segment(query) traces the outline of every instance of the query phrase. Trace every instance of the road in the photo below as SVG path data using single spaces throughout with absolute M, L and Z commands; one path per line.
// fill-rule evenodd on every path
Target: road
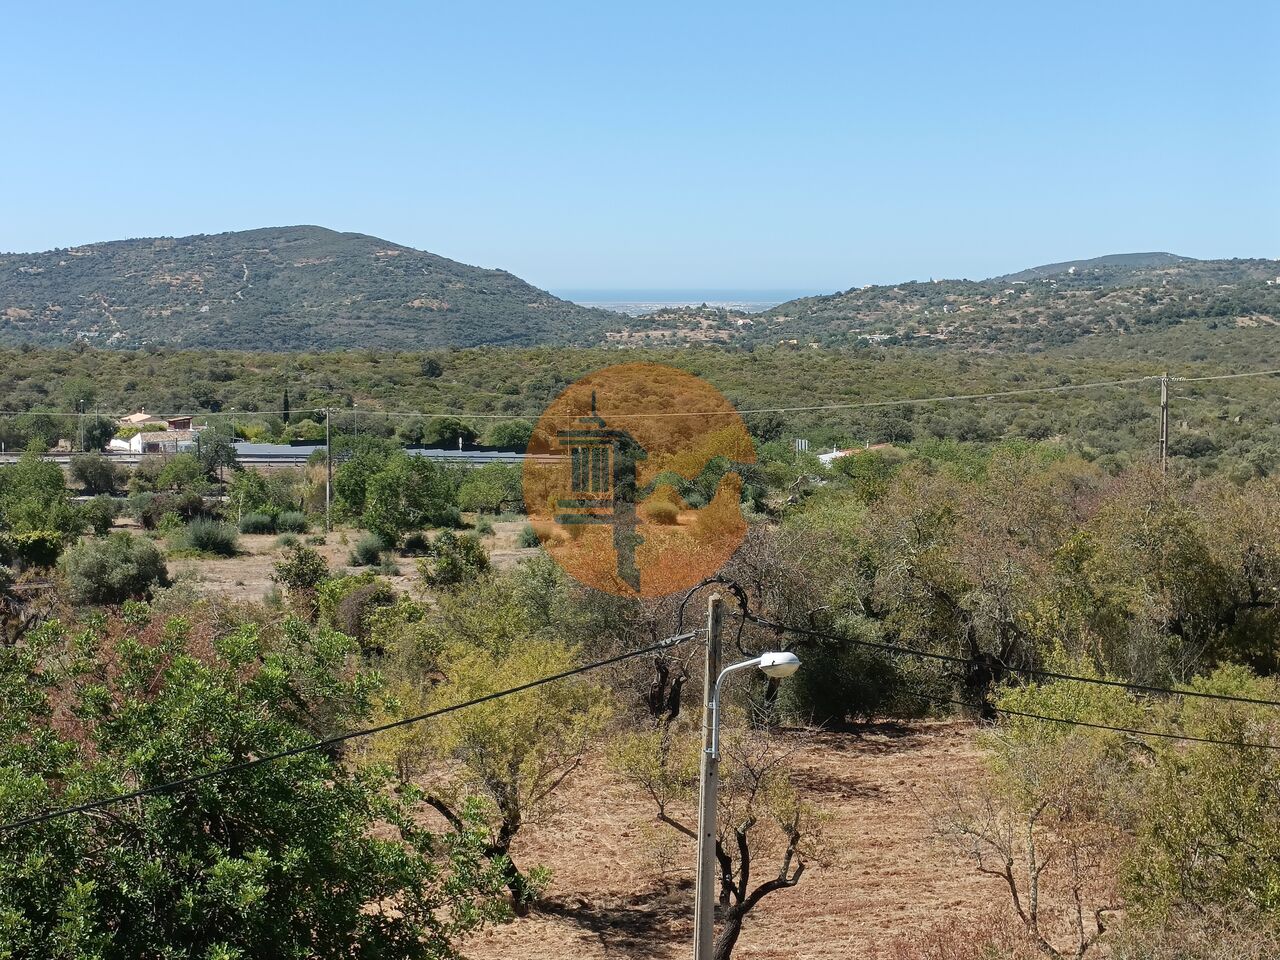
M 290 447 L 286 445 L 266 444 L 236 444 L 239 464 L 246 466 L 293 466 L 306 464 L 315 451 L 324 449 L 322 445 Z M 408 449 L 407 454 L 422 456 L 441 462 L 477 467 L 491 463 L 522 464 L 526 458 L 524 454 L 516 452 L 477 450 L 440 450 Z M 167 456 L 163 454 L 149 454 L 114 452 L 107 452 L 103 454 L 113 462 L 125 465 L 135 465 L 145 456 Z M 43 455 L 43 459 L 66 465 L 78 452 L 51 452 Z M 0 455 L 0 464 L 15 463 L 21 454 L 8 452 Z

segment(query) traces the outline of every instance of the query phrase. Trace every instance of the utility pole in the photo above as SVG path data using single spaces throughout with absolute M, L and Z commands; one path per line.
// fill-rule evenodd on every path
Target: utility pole
M 331 446 L 331 408 L 325 408 L 325 441 L 326 463 L 325 510 L 325 525 L 326 533 L 331 532 L 331 497 L 333 472 Z
M 79 449 L 84 452 L 85 446 L 84 421 L 84 400 L 82 399 L 77 402 L 78 409 L 79 441 Z
M 1168 416 L 1168 387 L 1169 377 L 1166 370 L 1160 378 L 1161 392 L 1160 437 L 1160 454 L 1162 473 L 1167 473 L 1168 441 L 1168 427 L 1169 423 Z
M 1169 422 L 1169 384 L 1186 379 L 1181 377 L 1170 377 L 1167 371 L 1158 377 L 1148 377 L 1144 379 L 1154 379 L 1159 381 L 1161 390 L 1160 405 L 1160 435 L 1159 440 L 1160 458 L 1162 473 L 1168 472 Z
M 714 749 L 714 730 L 716 722 L 716 685 L 721 672 L 721 645 L 722 597 L 714 593 L 708 601 L 704 696 L 703 747 L 701 761 L 700 796 L 698 835 L 698 865 L 696 886 L 694 960 L 713 960 L 714 927 L 717 827 L 718 758 Z

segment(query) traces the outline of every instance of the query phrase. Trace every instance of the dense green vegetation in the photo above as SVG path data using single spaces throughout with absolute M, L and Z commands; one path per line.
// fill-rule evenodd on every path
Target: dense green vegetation
M 784 685 L 746 676 L 728 692 L 719 842 L 722 957 L 730 955 L 774 890 L 821 882 L 824 819 L 788 766 L 781 727 L 856 729 L 870 719 L 960 715 L 993 723 L 983 775 L 935 799 L 938 827 L 1017 896 L 1011 939 L 993 928 L 964 937 L 988 953 L 937 952 L 939 957 L 1119 956 L 1171 960 L 1198 942 L 1261 958 L 1280 933 L 1276 751 L 1173 739 L 1179 735 L 1280 747 L 1280 722 L 1271 707 L 1149 694 L 1027 674 L 1028 669 L 1275 700 L 1280 669 L 1280 385 L 1275 378 L 1174 382 L 1171 470 L 1155 463 L 1156 383 L 1003 396 L 998 393 L 1158 374 L 1201 376 L 1280 367 L 1280 346 L 1268 330 L 1185 325 L 1114 341 L 1087 340 L 1030 357 L 890 348 L 634 351 L 703 375 L 746 410 L 759 462 L 741 468 L 748 538 L 726 569 L 751 613 L 807 632 L 779 632 L 727 615 L 742 652 L 789 646 L 805 667 Z M 519 566 L 492 561 L 485 545 L 519 500 L 519 469 L 496 464 L 469 471 L 404 454 L 403 442 L 476 437 L 506 447 L 571 379 L 619 358 L 613 350 L 283 354 L 12 350 L 1 375 L 14 414 L 0 421 L 11 449 L 77 436 L 77 403 L 114 415 L 138 406 L 219 413 L 200 454 L 145 458 L 128 472 L 95 454 L 78 454 L 64 471 L 29 451 L 0 471 L 0 820 L 212 768 L 372 722 L 400 720 L 651 643 L 678 632 L 677 597 L 639 601 L 592 592 L 567 579 L 525 530 Z M 591 752 L 655 805 L 655 829 L 683 836 L 696 792 L 698 656 L 688 647 L 271 766 L 91 818 L 60 820 L 0 840 L 0 931 L 29 954 L 259 956 L 286 942 L 300 955 L 448 956 L 482 920 L 525 912 L 543 896 L 548 874 L 518 844 L 522 832 L 551 822 Z M 289 437 L 317 406 L 335 406 L 334 532 L 300 541 L 323 515 L 325 463 L 260 473 L 237 465 L 229 436 Z M 196 597 L 168 572 L 176 561 L 234 564 L 243 539 L 288 534 L 272 549 L 275 587 L 259 604 Z M 766 410 L 974 393 L 960 402 L 770 412 Z M 792 436 L 859 449 L 827 466 L 789 443 Z M 680 486 L 689 507 L 707 502 L 728 462 Z M 1039 720 L 1028 714 L 1164 733 L 1168 740 Z M 106 532 L 122 503 L 142 532 Z M 334 952 L 307 945 L 300 931 L 324 927 Z M 145 853 L 159 844 L 182 855 L 155 867 Z M 392 416 L 409 407 L 450 412 L 437 418 Z M 940 655 L 940 661 L 885 650 L 885 644 Z
M 323 438 L 323 415 L 312 408 L 332 406 L 334 431 L 420 443 L 454 446 L 459 436 L 503 447 L 518 446 L 532 420 L 570 382 L 593 369 L 629 359 L 668 363 L 707 378 L 741 409 L 856 404 L 955 394 L 978 394 L 978 399 L 961 402 L 747 415 L 748 425 L 760 441 L 801 436 L 822 447 L 884 442 L 924 444 L 941 441 L 987 444 L 1010 438 L 1052 439 L 1112 469 L 1152 454 L 1158 431 L 1158 385 L 1139 383 L 1122 387 L 982 399 L 987 393 L 1158 375 L 1195 376 L 1280 368 L 1280 341 L 1269 328 L 1214 330 L 1199 322 L 1156 333 L 1078 342 L 1029 357 L 1012 352 L 990 355 L 880 347 L 821 350 L 794 348 L 647 350 L 464 350 L 420 353 L 266 354 L 197 351 L 0 350 L 0 392 L 9 411 L 28 411 L 0 417 L 0 440 L 9 450 L 77 438 L 76 403 L 88 398 L 90 408 L 118 414 L 142 407 L 165 412 L 221 412 L 212 420 L 252 439 Z M 1272 471 L 1280 460 L 1280 397 L 1274 379 L 1173 383 L 1171 453 L 1180 469 L 1253 475 Z M 287 425 L 281 412 L 286 391 L 292 411 Z
M 298 225 L 215 235 L 116 241 L 34 254 L 0 254 L 0 343 L 56 344 L 83 341 L 110 347 L 168 346 L 292 350 L 349 347 L 412 348 L 485 344 L 533 345 L 597 342 L 616 316 L 564 302 L 504 271 L 478 268 L 369 236 Z
M 1050 265 L 994 279 L 917 281 L 859 288 L 786 302 L 755 316 L 708 307 L 665 310 L 631 323 L 613 338 L 630 345 L 712 341 L 746 345 L 786 343 L 836 347 L 864 341 L 930 348 L 949 347 L 985 352 L 1017 348 L 1036 351 L 1101 334 L 1133 333 L 1194 323 L 1199 328 L 1274 326 L 1280 319 L 1280 261 L 1262 259 L 1199 261 L 1182 258 L 1149 260 L 1145 254 Z

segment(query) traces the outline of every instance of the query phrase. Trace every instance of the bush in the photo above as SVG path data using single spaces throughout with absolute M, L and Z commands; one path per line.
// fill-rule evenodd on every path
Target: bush
M 117 488 L 122 478 L 122 470 L 102 454 L 94 452 L 72 457 L 70 464 L 70 472 L 73 479 L 81 485 L 86 493 L 91 494 L 113 493 Z
M 450 531 L 445 531 L 431 543 L 429 554 L 419 562 L 419 574 L 428 585 L 438 587 L 448 587 L 472 581 L 489 569 L 489 558 L 478 538 L 471 534 L 457 535 Z
M 490 536 L 494 534 L 495 530 L 493 522 L 487 518 L 480 518 L 475 525 L 475 530 L 477 534 L 485 536 Z
M 76 603 L 97 604 L 119 604 L 129 599 L 144 598 L 155 586 L 165 586 L 169 583 L 165 562 L 159 550 L 147 539 L 118 531 L 104 538 L 84 541 L 68 549 L 59 562 L 59 568 L 67 579 L 72 598 Z
M 63 534 L 52 529 L 20 532 L 0 533 L 0 562 L 13 566 L 19 571 L 30 568 L 44 568 L 54 566 L 63 547 Z
M 534 548 L 540 546 L 540 539 L 534 527 L 530 524 L 526 524 L 521 530 L 518 536 L 518 546 L 522 548 Z
M 292 593 L 296 591 L 315 591 L 329 576 L 328 567 L 322 555 L 310 547 L 294 544 L 289 546 L 286 555 L 274 565 L 273 580 Z
M 308 530 L 309 525 L 305 514 L 299 511 L 284 511 L 276 517 L 276 529 L 281 532 L 300 534 L 305 534 Z
M 291 547 L 301 545 L 301 540 L 296 534 L 290 533 L 284 533 L 277 538 L 276 545 L 280 547 Z
M 96 534 L 101 535 L 108 533 L 120 511 L 120 503 L 110 496 L 100 495 L 90 500 L 82 506 L 84 516 L 90 527 Z
M 322 621 L 340 632 L 358 640 L 363 648 L 369 643 L 371 615 L 380 608 L 392 605 L 396 600 L 396 593 L 388 583 L 372 572 L 365 572 L 360 574 L 332 579 L 319 588 L 318 603 Z
M 386 547 L 381 537 L 372 532 L 363 534 L 353 547 L 349 559 L 349 563 L 354 566 L 373 566 L 379 564 Z
M 677 505 L 664 501 L 657 501 L 646 506 L 643 511 L 644 518 L 649 522 L 661 525 L 675 525 L 678 519 L 679 511 Z
M 136 493 L 129 497 L 127 502 L 130 513 L 144 528 L 150 530 L 158 528 L 163 517 L 171 513 L 175 515 L 181 520 L 190 520 L 204 515 L 204 501 L 202 496 L 195 492 L 173 493 L 169 492 L 157 493 L 145 491 Z
M 920 711 L 922 703 L 898 695 L 905 682 L 889 655 L 853 643 L 836 640 L 817 640 L 808 644 L 801 653 L 806 668 L 782 685 L 779 704 L 784 714 L 798 722 L 823 725 L 865 720 L 896 708 L 909 715 Z M 880 636 L 868 626 L 857 625 L 850 634 L 857 638 L 878 642 Z
M 239 523 L 239 531 L 244 534 L 258 534 L 262 535 L 275 533 L 277 529 L 277 523 L 273 517 L 265 513 L 250 513 L 243 516 Z
M 431 542 L 429 537 L 425 534 L 421 532 L 416 532 L 407 536 L 403 545 L 403 552 L 409 556 L 424 556 L 428 554 L 431 548 Z
M 188 524 L 181 538 L 182 546 L 198 552 L 225 556 L 234 556 L 237 551 L 237 533 L 231 525 L 207 519 L 197 519 Z

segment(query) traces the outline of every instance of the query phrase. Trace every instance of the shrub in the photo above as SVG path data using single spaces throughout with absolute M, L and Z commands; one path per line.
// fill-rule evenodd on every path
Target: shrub
M 424 556 L 429 553 L 431 546 L 430 538 L 425 534 L 421 532 L 416 532 L 407 536 L 403 545 L 403 552 L 409 556 Z
M 71 459 L 70 468 L 71 477 L 79 483 L 88 494 L 112 493 L 117 489 L 122 478 L 122 471 L 103 454 L 95 452 L 76 456 Z
M 275 564 L 272 579 L 289 590 L 314 590 L 330 576 L 326 562 L 319 552 L 309 547 L 295 544 L 290 546 L 285 556 Z
M 489 559 L 479 539 L 471 534 L 457 535 L 450 531 L 445 531 L 431 543 L 429 554 L 419 562 L 419 571 L 424 582 L 431 586 L 444 587 L 453 586 L 474 580 L 489 569 Z
M 200 552 L 225 556 L 234 556 L 237 551 L 237 533 L 231 525 L 207 519 L 197 519 L 188 524 L 181 538 L 182 544 L 185 548 Z
M 675 525 L 678 519 L 679 511 L 676 505 L 663 501 L 657 501 L 646 506 L 643 511 L 645 519 L 649 522 L 661 525 Z
M 382 538 L 375 533 L 370 532 L 362 535 L 353 548 L 349 558 L 349 563 L 354 566 L 373 566 L 379 564 L 386 547 Z
M 244 534 L 271 534 L 276 532 L 277 524 L 274 518 L 268 514 L 255 512 L 244 515 L 239 522 L 239 531 Z
M 315 546 L 324 545 L 328 542 L 326 536 L 322 534 L 316 534 L 306 537 L 306 543 Z
M 55 564 L 63 545 L 63 537 L 60 532 L 52 530 L 37 530 L 32 531 L 0 533 L 0 561 L 12 566 L 20 571 L 24 569 L 50 567 Z
M 147 539 L 118 531 L 104 538 L 84 541 L 68 549 L 59 562 L 59 568 L 67 579 L 73 600 L 79 603 L 96 604 L 120 604 L 126 600 L 145 597 L 154 587 L 168 585 L 167 569 L 160 551 Z
M 475 525 L 475 530 L 477 534 L 485 536 L 490 536 L 494 534 L 495 530 L 493 522 L 487 518 L 480 518 Z
M 131 495 L 127 500 L 129 512 L 144 528 L 149 530 L 158 528 L 162 519 L 166 514 L 173 513 L 181 520 L 189 520 L 204 515 L 204 501 L 202 496 L 195 492 L 174 493 L 170 492 L 158 493 L 144 491 Z
M 296 534 L 290 533 L 284 533 L 279 536 L 276 541 L 276 545 L 280 547 L 290 547 L 300 545 L 301 540 Z
M 298 534 L 307 533 L 309 525 L 305 514 L 299 511 L 283 511 L 276 517 L 276 529 L 281 532 L 286 532 Z
M 530 524 L 525 524 L 518 536 L 518 546 L 522 548 L 534 548 L 540 546 L 540 539 L 534 527 Z
M 394 604 L 396 600 L 396 593 L 388 583 L 373 572 L 364 572 L 359 574 L 331 579 L 319 588 L 318 603 L 322 621 L 337 630 L 356 639 L 365 647 L 369 641 L 371 617 L 376 610 Z
M 91 529 L 98 535 L 106 534 L 110 529 L 119 513 L 119 502 L 110 496 L 100 495 L 90 500 L 82 506 L 84 516 Z

